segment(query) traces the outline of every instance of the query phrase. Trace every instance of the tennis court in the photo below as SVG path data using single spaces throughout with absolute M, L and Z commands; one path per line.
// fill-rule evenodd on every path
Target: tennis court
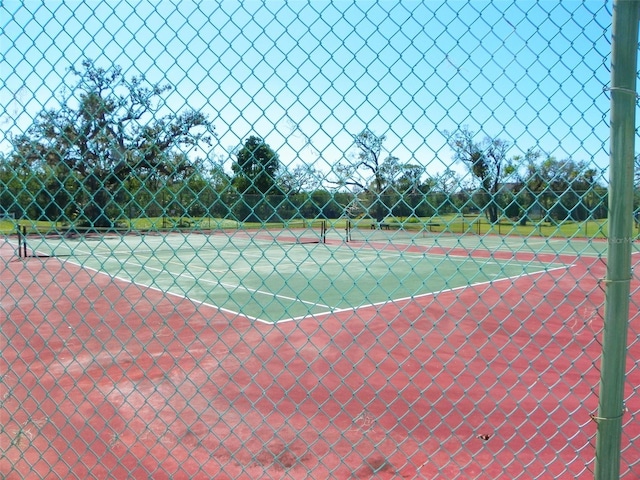
M 14 340 L 2 360 L 12 367 L 2 386 L 7 416 L 5 431 L 15 445 L 6 460 L 15 472 L 47 472 L 142 477 L 160 465 L 167 478 L 208 478 L 220 474 L 238 478 L 303 477 L 453 478 L 478 472 L 517 475 L 554 472 L 556 478 L 575 478 L 583 474 L 593 455 L 595 397 L 583 389 L 598 382 L 593 360 L 598 354 L 603 293 L 598 280 L 604 273 L 600 242 L 478 236 L 434 236 L 404 232 L 356 231 L 347 243 L 342 231 L 329 228 L 323 241 L 303 239 L 302 231 L 232 230 L 194 233 L 67 235 L 28 235 L 28 256 L 6 263 L 2 278 L 8 287 L 7 319 L 2 332 Z M 2 248 L 3 258 L 16 253 L 17 241 L 11 236 Z M 84 463 L 69 465 L 64 454 L 71 451 Z M 47 398 L 32 408 L 28 398 Z M 638 403 L 629 397 L 630 410 Z M 579 278 L 581 290 L 572 289 Z
M 432 247 L 470 248 L 458 239 L 448 244 L 440 238 L 435 244 L 431 239 L 402 234 L 371 234 L 366 242 L 341 243 L 336 234 L 334 242 L 312 241 L 315 237 L 288 230 L 289 236 L 264 230 L 255 232 L 173 233 L 149 235 L 53 235 L 28 237 L 28 247 L 34 256 L 59 258 L 122 280 L 215 307 L 233 316 L 240 315 L 252 320 L 272 323 L 325 315 L 367 306 L 414 299 L 438 292 L 565 268 L 562 263 L 515 256 L 484 258 L 464 252 L 437 251 Z M 515 251 L 513 245 L 503 245 L 504 250 L 525 252 L 523 242 Z M 478 251 L 481 246 L 476 239 L 472 249 Z M 376 248 L 376 240 L 386 243 Z M 495 244 L 492 251 L 499 251 L 500 245 Z

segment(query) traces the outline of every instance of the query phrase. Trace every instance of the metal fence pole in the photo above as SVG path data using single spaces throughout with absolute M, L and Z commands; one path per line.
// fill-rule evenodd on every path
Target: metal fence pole
M 633 183 L 637 61 L 639 9 L 640 1 L 617 1 L 614 6 L 612 42 L 610 176 L 608 260 L 607 270 L 604 329 L 600 387 L 600 398 L 598 414 L 594 419 L 598 425 L 596 446 L 595 479 L 600 480 L 619 478 L 620 470 L 622 419 L 624 411 L 624 385 L 629 306 L 633 215 Z

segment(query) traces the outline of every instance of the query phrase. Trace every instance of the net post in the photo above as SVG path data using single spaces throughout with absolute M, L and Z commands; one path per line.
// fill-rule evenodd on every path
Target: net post
M 18 248 L 17 247 L 18 253 L 18 257 L 22 259 L 22 242 L 21 227 L 18 222 L 17 224 L 16 222 L 16 229 Z
M 27 258 L 27 244 L 26 240 L 27 232 L 27 228 L 26 226 L 22 226 L 22 237 L 21 235 L 22 240 L 23 254 L 23 258 Z

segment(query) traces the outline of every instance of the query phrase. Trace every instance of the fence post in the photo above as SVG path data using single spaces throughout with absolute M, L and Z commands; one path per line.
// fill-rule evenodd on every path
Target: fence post
M 595 470 L 595 480 L 619 479 L 620 471 L 622 422 L 624 410 L 624 388 L 631 273 L 631 253 L 633 218 L 632 214 L 635 125 L 637 57 L 638 41 L 639 2 L 635 0 L 622 0 L 614 2 L 612 44 L 610 155 L 609 229 L 605 308 L 599 407 L 594 419 L 597 423 Z

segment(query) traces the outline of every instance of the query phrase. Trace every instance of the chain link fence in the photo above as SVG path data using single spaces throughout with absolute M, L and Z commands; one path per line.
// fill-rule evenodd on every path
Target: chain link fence
M 610 69 L 613 4 L 606 2 L 168 2 L 3 1 L 1 5 L 0 142 L 0 478 L 465 478 L 589 478 L 594 476 L 608 238 Z M 638 440 L 638 287 L 634 246 L 620 476 L 634 479 L 640 475 Z

